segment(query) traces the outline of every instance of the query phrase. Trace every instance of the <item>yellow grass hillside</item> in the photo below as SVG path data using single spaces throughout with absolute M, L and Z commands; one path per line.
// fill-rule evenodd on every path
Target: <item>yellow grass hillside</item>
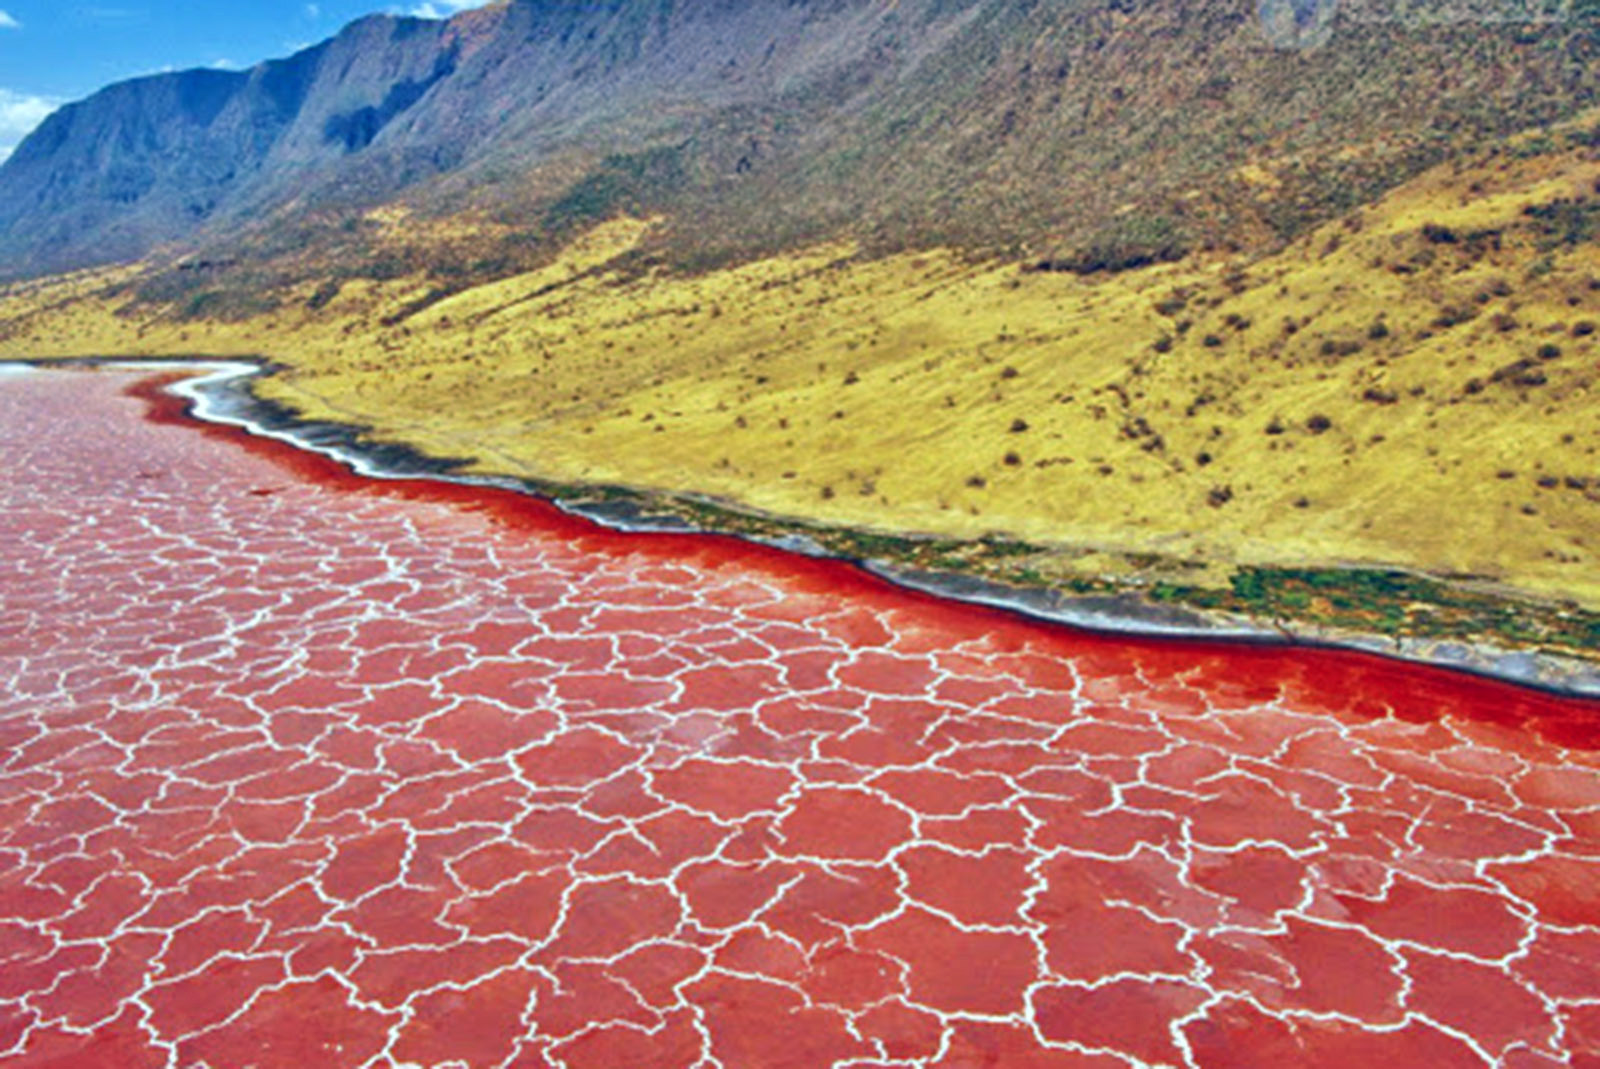
M 305 282 L 274 312 L 237 323 L 187 318 L 178 309 L 129 303 L 118 273 L 88 274 L 17 287 L 0 296 L 0 352 L 15 357 L 104 354 L 262 354 L 292 366 L 260 391 L 311 416 L 355 421 L 436 454 L 473 457 L 482 470 L 714 495 L 766 512 L 883 530 L 972 537 L 1002 533 L 1061 548 L 1061 569 L 1110 568 L 1098 549 L 1208 562 L 1217 576 L 1234 564 L 1385 565 L 1488 578 L 1532 593 L 1600 607 L 1600 189 L 1596 150 L 1584 144 L 1513 146 L 1473 165 L 1440 168 L 1263 260 L 1197 259 L 1109 276 L 1080 277 L 934 252 L 872 260 L 833 246 L 691 278 L 651 272 L 624 255 L 648 234 L 651 221 L 619 219 L 588 235 L 549 268 L 438 299 L 428 280 Z

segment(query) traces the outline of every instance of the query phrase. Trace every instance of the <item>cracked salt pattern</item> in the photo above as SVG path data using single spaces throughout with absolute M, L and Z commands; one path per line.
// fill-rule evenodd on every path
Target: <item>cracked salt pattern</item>
M 1600 776 L 1594 707 L 1348 654 L 1109 641 L 895 591 L 847 569 L 714 539 L 610 535 L 530 504 L 519 516 L 411 484 L 373 485 L 231 435 L 142 421 L 126 376 L 50 373 L 0 382 L 0 531 L 0 1061 L 14 1066 L 1108 1066 L 1600 1065 Z

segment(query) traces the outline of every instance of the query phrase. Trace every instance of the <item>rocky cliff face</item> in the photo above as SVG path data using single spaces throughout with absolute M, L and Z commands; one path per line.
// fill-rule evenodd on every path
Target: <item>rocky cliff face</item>
M 728 256 L 845 231 L 871 242 L 1019 245 L 1085 268 L 1167 255 L 1200 240 L 1266 240 L 1356 203 L 1474 137 L 1568 114 L 1593 102 L 1600 63 L 1592 14 L 1540 25 L 1413 25 L 1333 21 L 1320 48 L 1289 49 L 1265 31 L 1254 0 L 612 0 L 599 4 L 511 0 L 443 22 L 382 16 L 359 20 L 327 43 L 244 72 L 192 71 L 117 84 L 50 117 L 0 169 L 0 273 L 15 275 L 142 256 L 157 248 L 226 244 L 242 232 L 369 206 L 397 196 L 437 210 L 485 206 L 552 231 L 623 209 L 665 211 L 714 254 Z
M 394 113 L 417 102 L 429 86 L 448 73 L 451 58 L 443 24 L 382 18 L 355 23 L 335 39 L 281 61 L 265 63 L 247 72 L 193 71 L 144 78 L 111 86 L 85 101 L 62 108 L 22 144 L 0 172 L 0 240 L 11 263 L 42 269 L 139 256 L 155 245 L 188 237 L 208 224 L 227 221 L 292 194 L 308 172 L 335 168 L 356 149 L 367 147 Z

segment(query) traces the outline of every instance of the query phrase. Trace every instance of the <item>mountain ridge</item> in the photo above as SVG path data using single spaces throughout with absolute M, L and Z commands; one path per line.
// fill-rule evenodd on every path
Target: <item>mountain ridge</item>
M 1164 258 L 1200 244 L 1268 245 L 1365 200 L 1481 137 L 1558 119 L 1593 103 L 1600 63 L 1592 11 L 1561 24 L 1471 27 L 1338 23 L 1323 48 L 1286 51 L 1267 38 L 1255 3 L 1187 0 L 817 0 L 620 0 L 577 8 L 535 0 L 511 0 L 440 21 L 370 15 L 313 48 L 241 72 L 189 71 L 120 83 L 52 115 L 0 169 L 0 269 L 12 277 L 209 248 L 260 264 L 306 252 L 359 266 L 365 253 L 339 226 L 394 199 L 431 215 L 473 211 L 521 227 L 520 248 L 503 270 L 524 269 L 575 231 L 622 211 L 665 214 L 663 240 L 677 263 L 738 260 L 843 233 L 879 249 L 942 245 L 1000 248 L 1081 270 Z M 1266 182 L 1241 181 L 1239 168 L 1266 164 Z

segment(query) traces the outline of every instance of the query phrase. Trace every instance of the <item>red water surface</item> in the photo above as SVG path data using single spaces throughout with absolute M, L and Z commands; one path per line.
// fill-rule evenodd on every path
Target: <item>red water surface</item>
M 1600 1066 L 1600 710 L 1514 688 L 1356 655 L 1098 638 L 904 593 L 852 570 L 713 538 L 612 535 L 510 495 L 361 480 L 290 449 L 147 415 L 124 375 L 53 373 L 0 378 L 0 1050 L 6 1066 L 757 1066 Z

